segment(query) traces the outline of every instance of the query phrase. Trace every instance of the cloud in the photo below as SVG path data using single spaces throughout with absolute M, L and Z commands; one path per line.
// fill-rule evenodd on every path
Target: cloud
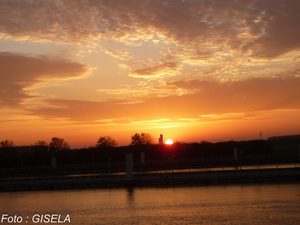
M 273 58 L 300 49 L 299 16 L 300 2 L 293 0 L 280 1 L 258 0 L 238 1 L 233 0 L 223 1 L 213 0 L 209 1 L 203 0 L 167 0 L 163 1 L 159 0 L 148 1 L 144 0 L 112 1 L 94 1 L 68 0 L 52 1 L 48 0 L 33 2 L 29 0 L 19 1 L 13 0 L 11 1 L 1 1 L 0 26 L 1 34 L 9 38 L 26 39 L 37 41 L 88 43 L 99 38 L 133 44 L 138 41 L 152 40 L 155 34 L 168 44 L 172 43 L 188 49 L 195 49 L 191 53 L 191 59 L 202 60 L 210 57 L 211 53 L 206 48 L 211 47 L 224 50 L 228 47 L 235 51 L 241 51 L 257 58 Z
M 101 89 L 97 90 L 98 92 L 107 94 L 112 95 L 113 95 L 113 98 L 124 99 L 122 100 L 127 99 L 127 100 L 134 99 L 132 100 L 134 101 L 125 102 L 122 104 L 131 104 L 137 102 L 142 102 L 145 100 L 134 100 L 135 98 L 140 98 L 140 99 L 152 97 L 164 97 L 178 94 L 179 89 L 175 88 L 167 87 L 162 82 L 162 84 L 158 86 L 154 84 L 150 84 L 146 82 L 146 86 L 144 81 L 142 83 L 136 86 L 134 85 L 125 85 L 124 87 L 115 89 Z
M 191 80 L 189 81 L 179 81 L 165 84 L 173 89 L 179 88 L 190 90 L 194 90 L 194 94 L 188 94 L 179 96 L 175 95 L 167 97 L 153 97 L 134 102 L 127 105 L 125 100 L 120 100 L 101 102 L 77 101 L 52 99 L 47 102 L 58 107 L 54 108 L 48 108 L 32 110 L 31 114 L 45 118 L 66 118 L 72 121 L 82 123 L 88 123 L 99 120 L 108 120 L 114 118 L 115 124 L 117 118 L 131 118 L 129 122 L 148 121 L 155 121 L 163 119 L 167 119 L 171 122 L 178 121 L 187 118 L 201 121 L 230 119 L 255 118 L 262 112 L 276 110 L 300 110 L 299 98 L 300 94 L 300 77 L 293 77 L 289 76 L 284 78 L 280 77 L 268 78 L 255 78 L 247 80 L 234 82 L 223 82 Z
M 115 58 L 119 59 L 123 61 L 127 61 L 131 59 L 133 57 L 131 56 L 130 56 L 128 52 L 124 51 L 125 50 L 115 49 L 107 48 L 106 50 L 105 48 L 105 53 Z
M 223 120 L 221 121 L 228 120 L 226 121 L 230 120 L 233 120 L 240 119 L 245 117 L 245 114 L 243 113 L 226 113 L 224 114 L 212 114 L 204 115 L 200 115 L 201 121 L 205 121 L 207 119 L 208 121 L 215 120 Z
M 300 19 L 299 13 L 298 12 L 300 8 L 300 2 L 291 0 L 285 1 L 283 2 L 279 0 L 275 1 L 257 1 L 252 7 L 252 11 L 257 12 L 251 17 L 256 16 L 256 19 L 248 20 L 247 19 L 246 24 L 252 34 L 260 33 L 261 35 L 257 38 L 251 41 L 242 47 L 244 50 L 252 52 L 252 56 L 260 58 L 273 58 L 287 53 L 296 50 L 300 50 L 300 33 L 297 31 L 300 29 L 300 25 L 298 22 Z
M 181 59 L 184 63 L 187 63 L 192 65 L 196 65 L 203 62 L 208 60 L 213 59 L 214 55 L 215 49 L 209 46 L 202 46 L 199 48 L 196 47 L 198 46 L 184 46 L 186 47 L 182 47 L 175 49 L 168 49 L 168 53 L 167 53 L 163 55 L 172 58 L 177 58 Z
M 161 60 L 161 62 L 158 62 L 157 65 L 153 66 L 150 66 L 145 68 L 132 71 L 129 75 L 129 76 L 136 77 L 142 77 L 146 78 L 153 77 L 162 77 L 175 76 L 178 71 L 180 67 L 177 62 L 168 60 Z
M 217 84 L 213 81 L 205 80 L 199 81 L 201 80 L 181 80 L 177 81 L 171 81 L 166 83 L 166 86 L 171 89 L 177 89 L 184 90 L 188 92 L 194 92 L 192 93 L 199 92 L 203 89 L 209 89 L 215 87 Z
M 1 79 L 0 86 L 0 107 L 19 107 L 21 102 L 31 97 L 25 89 L 35 84 L 54 80 L 58 80 L 79 78 L 85 75 L 89 70 L 87 66 L 79 63 L 64 59 L 56 58 L 48 56 L 32 56 L 6 52 L 0 52 L 0 75 Z
M 172 88 L 176 88 L 197 91 L 197 93 L 191 96 L 182 96 L 192 105 L 201 105 L 201 111 L 205 114 L 212 114 L 235 113 L 279 109 L 291 109 L 300 107 L 296 97 L 300 92 L 297 86 L 300 85 L 300 77 L 289 76 L 287 77 L 259 78 L 254 78 L 242 81 L 230 82 L 201 81 L 197 80 L 187 81 L 180 81 L 168 83 Z

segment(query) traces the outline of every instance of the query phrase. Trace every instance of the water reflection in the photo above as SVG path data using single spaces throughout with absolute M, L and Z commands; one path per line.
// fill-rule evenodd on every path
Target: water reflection
M 134 198 L 134 187 L 127 187 L 127 191 L 128 195 L 127 194 L 128 198 L 128 202 L 130 203 L 133 202 Z
M 199 224 L 203 223 L 214 224 L 297 224 L 300 220 L 300 184 L 289 184 L 271 185 L 265 184 L 263 185 L 235 185 L 213 186 L 189 187 L 147 188 L 102 189 L 98 190 L 29 192 L 7 193 L 0 193 L 0 205 L 1 213 L 15 214 L 32 217 L 35 213 L 43 214 L 47 213 L 70 214 L 72 224 L 84 224 L 88 225 L 95 224 Z M 30 220 L 27 224 L 33 224 Z

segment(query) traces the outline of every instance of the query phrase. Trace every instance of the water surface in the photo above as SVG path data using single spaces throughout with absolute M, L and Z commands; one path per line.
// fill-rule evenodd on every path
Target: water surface
M 299 224 L 300 220 L 300 184 L 256 184 L 254 185 L 238 185 L 182 187 L 114 189 L 79 190 L 57 191 L 23 192 L 7 193 L 0 193 L 0 212 L 2 216 L 5 213 L 12 215 L 21 215 L 24 219 L 21 224 L 47 224 L 45 223 L 34 223 L 31 221 L 34 214 L 61 214 L 63 219 L 66 215 L 70 215 L 71 219 L 71 224 L 83 224 L 87 225 L 98 224 Z

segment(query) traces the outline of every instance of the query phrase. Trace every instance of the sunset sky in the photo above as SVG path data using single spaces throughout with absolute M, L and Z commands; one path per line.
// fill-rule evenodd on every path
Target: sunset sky
M 50 142 L 53 136 L 64 138 L 72 148 L 89 147 L 95 145 L 99 136 L 112 136 L 121 146 L 130 144 L 130 136 L 137 132 L 149 133 L 155 138 L 154 142 L 158 143 L 159 134 L 164 134 L 164 138 L 182 142 L 219 141 L 259 139 L 261 130 L 264 140 L 271 136 L 300 134 L 300 1 L 296 0 L 165 0 L 0 0 L 0 141 L 7 139 L 14 141 L 15 145 L 30 145 L 40 140 Z

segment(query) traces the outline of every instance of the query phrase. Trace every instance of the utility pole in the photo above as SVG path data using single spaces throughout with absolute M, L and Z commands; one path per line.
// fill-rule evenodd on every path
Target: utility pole
M 260 130 L 260 140 L 262 140 L 262 132 Z

